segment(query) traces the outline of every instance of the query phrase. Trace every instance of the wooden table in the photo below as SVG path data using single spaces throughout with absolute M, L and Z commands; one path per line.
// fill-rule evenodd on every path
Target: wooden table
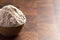
M 60 1 L 60 0 L 4 0 L 0 0 L 0 8 L 4 6 L 5 5 L 6 5 L 10 4 L 15 6 L 21 10 L 22 10 L 22 12 L 26 15 L 27 19 L 27 21 L 24 25 L 20 33 L 19 32 L 19 36 L 15 37 L 17 38 L 11 39 L 7 39 L 1 36 L 0 39 L 1 40 L 60 40 L 60 13 L 59 15 L 60 11 L 60 5 L 59 7 L 60 3 L 59 1 Z

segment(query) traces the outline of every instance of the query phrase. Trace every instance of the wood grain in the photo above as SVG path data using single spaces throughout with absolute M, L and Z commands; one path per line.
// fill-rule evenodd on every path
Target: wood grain
M 59 7 L 60 3 L 59 1 L 60 1 L 60 0 L 4 0 L 0 0 L 0 8 L 4 6 L 5 5 L 11 4 L 16 6 L 17 7 L 22 10 L 22 12 L 26 15 L 27 19 L 27 21 L 24 25 L 20 33 L 19 32 L 19 36 L 13 40 L 59 40 L 60 40 L 60 25 L 59 21 L 60 23 L 59 17 L 60 19 L 60 13 L 59 15 L 60 11 L 60 5 Z M 9 39 L 3 38 L 0 39 L 5 40 L 9 40 Z M 14 39 L 10 39 L 11 40 L 12 40 Z

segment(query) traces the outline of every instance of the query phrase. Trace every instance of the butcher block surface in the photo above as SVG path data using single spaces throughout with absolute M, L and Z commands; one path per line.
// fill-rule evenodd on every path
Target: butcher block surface
M 60 0 L 4 0 L 0 0 L 0 8 L 1 8 L 5 5 L 13 5 L 20 9 L 26 16 L 27 20 L 27 21 L 24 25 L 21 31 L 16 38 L 9 38 L 11 39 L 3 37 L 1 34 L 0 39 L 1 40 L 60 40 L 60 13 L 59 15 L 60 11 L 60 5 L 59 7 L 60 3 L 59 1 L 60 1 Z

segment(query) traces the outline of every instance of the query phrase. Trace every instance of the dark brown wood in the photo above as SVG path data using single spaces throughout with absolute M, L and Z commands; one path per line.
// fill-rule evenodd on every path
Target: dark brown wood
M 60 3 L 59 1 L 60 1 L 60 0 L 4 0 L 0 0 L 0 8 L 4 6 L 5 5 L 11 4 L 16 6 L 17 7 L 22 10 L 22 12 L 26 15 L 27 19 L 27 21 L 24 25 L 21 32 L 20 32 L 18 37 L 13 40 L 59 40 L 60 40 L 60 13 L 59 15 L 60 11 L 60 5 L 59 7 Z M 7 40 L 7 39 L 2 37 L 1 39 L 6 40 Z M 12 40 L 14 39 L 11 39 Z M 8 40 L 9 40 L 9 39 L 8 39 Z

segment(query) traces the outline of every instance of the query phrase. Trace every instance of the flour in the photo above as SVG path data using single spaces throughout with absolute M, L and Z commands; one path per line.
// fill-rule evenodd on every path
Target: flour
M 22 25 L 26 22 L 26 18 L 24 14 L 23 15 L 22 11 L 12 5 L 8 5 L 3 7 L 0 9 L 0 26 L 5 27 L 16 27 L 20 25 Z

